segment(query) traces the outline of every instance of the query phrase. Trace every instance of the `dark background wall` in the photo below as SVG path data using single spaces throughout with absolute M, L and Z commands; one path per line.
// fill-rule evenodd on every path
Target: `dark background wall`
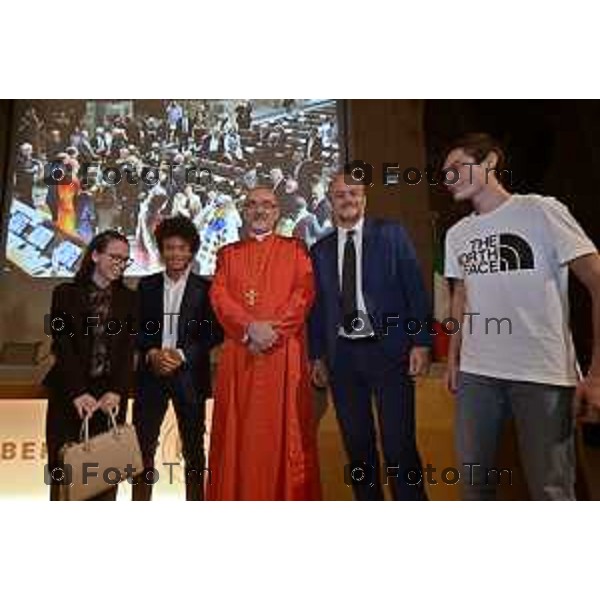
M 367 214 L 398 220 L 406 227 L 415 244 L 427 287 L 431 289 L 432 278 L 433 244 L 429 186 L 425 180 L 415 185 L 410 185 L 401 180 L 399 184 L 385 186 L 383 182 L 383 163 L 398 163 L 401 171 L 410 167 L 416 168 L 424 175 L 426 164 L 426 141 L 424 129 L 424 118 L 425 100 L 383 100 L 348 100 L 349 142 L 350 158 L 362 160 L 374 166 L 373 185 L 368 192 Z

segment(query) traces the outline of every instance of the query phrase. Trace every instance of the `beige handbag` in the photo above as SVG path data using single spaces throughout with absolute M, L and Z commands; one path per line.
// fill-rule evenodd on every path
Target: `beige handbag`
M 108 415 L 111 421 L 111 428 L 106 432 L 89 438 L 89 416 L 83 420 L 79 443 L 66 444 L 60 452 L 68 482 L 61 486 L 60 500 L 87 500 L 110 489 L 116 482 L 125 480 L 127 476 L 126 469 L 130 466 L 129 472 L 135 477 L 143 472 L 143 461 L 136 433 L 130 424 L 117 425 L 114 412 Z

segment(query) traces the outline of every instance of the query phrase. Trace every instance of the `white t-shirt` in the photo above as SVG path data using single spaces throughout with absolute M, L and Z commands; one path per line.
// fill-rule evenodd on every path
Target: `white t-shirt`
M 466 313 L 481 313 L 463 319 L 460 364 L 461 371 L 505 379 L 568 386 L 574 386 L 580 377 L 569 325 L 568 286 L 568 263 L 576 258 L 598 252 L 566 207 L 555 199 L 536 195 L 513 195 L 495 210 L 481 215 L 474 213 L 462 219 L 449 230 L 446 237 L 445 277 L 464 280 L 466 295 Z

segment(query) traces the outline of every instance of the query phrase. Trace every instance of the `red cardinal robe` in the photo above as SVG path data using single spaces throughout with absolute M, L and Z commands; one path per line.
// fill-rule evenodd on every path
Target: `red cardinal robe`
M 214 310 L 225 332 L 225 340 L 220 354 L 215 387 L 215 400 L 209 458 L 210 479 L 206 494 L 208 500 L 320 500 L 320 488 L 316 436 L 305 334 L 305 322 L 314 297 L 314 286 L 311 260 L 302 241 L 272 234 L 262 241 L 253 239 L 226 246 L 219 252 L 216 271 L 210 294 Z M 252 321 L 272 321 L 280 337 L 276 345 L 266 353 L 252 354 L 244 341 L 247 327 Z

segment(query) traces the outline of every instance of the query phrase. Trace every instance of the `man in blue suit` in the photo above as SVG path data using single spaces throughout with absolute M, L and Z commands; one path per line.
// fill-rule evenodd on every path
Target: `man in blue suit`
M 309 325 L 313 383 L 319 387 L 330 385 L 345 447 L 350 461 L 345 470 L 345 482 L 352 486 L 356 500 L 383 500 L 383 495 L 371 398 L 375 397 L 388 483 L 392 484 L 392 494 L 395 500 L 426 500 L 420 460 L 416 445 L 414 376 L 426 373 L 429 367 L 431 339 L 427 324 L 430 308 L 412 243 L 401 226 L 393 222 L 365 218 L 366 190 L 364 185 L 347 185 L 343 173 L 334 177 L 330 187 L 330 193 L 336 229 L 311 248 L 317 294 Z

